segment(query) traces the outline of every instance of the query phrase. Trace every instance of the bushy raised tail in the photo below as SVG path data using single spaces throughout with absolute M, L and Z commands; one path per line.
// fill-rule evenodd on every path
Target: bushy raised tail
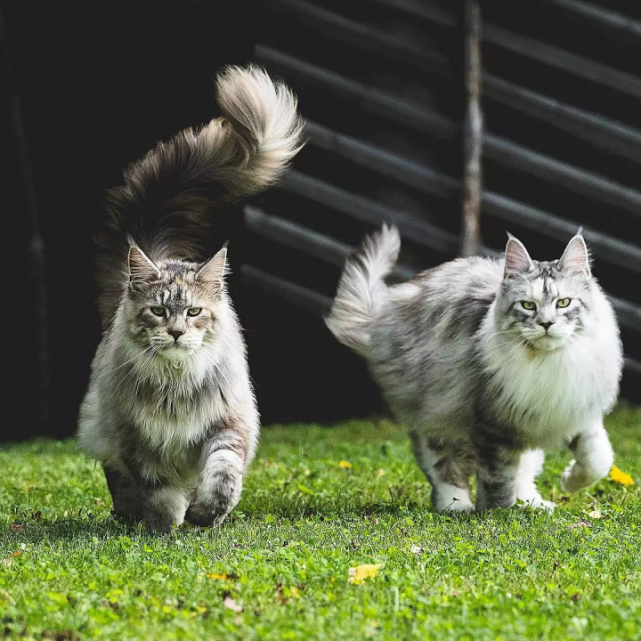
M 202 244 L 209 231 L 215 207 L 225 201 L 234 201 L 262 190 L 276 182 L 302 145 L 302 121 L 297 112 L 297 99 L 283 83 L 274 83 L 266 72 L 254 66 L 244 68 L 228 67 L 217 77 L 217 99 L 222 115 L 200 129 L 186 129 L 168 141 L 160 143 L 140 160 L 129 166 L 124 173 L 124 184 L 109 190 L 106 197 L 107 222 L 97 236 L 99 304 L 103 327 L 108 326 L 116 311 L 127 275 L 127 256 L 130 245 L 136 244 L 154 261 L 170 257 L 196 261 L 203 260 Z
M 397 228 L 384 225 L 380 231 L 372 234 L 366 238 L 357 253 L 347 261 L 339 283 L 337 292 L 329 316 L 325 319 L 329 329 L 340 342 L 362 356 L 367 356 L 370 343 L 371 323 L 387 289 L 384 278 L 392 271 L 397 260 L 400 249 L 400 238 Z

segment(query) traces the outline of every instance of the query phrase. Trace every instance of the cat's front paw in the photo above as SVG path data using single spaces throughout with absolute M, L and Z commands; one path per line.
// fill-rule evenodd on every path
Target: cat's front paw
M 232 507 L 225 509 L 217 505 L 209 505 L 201 503 L 195 503 L 188 508 L 185 519 L 195 525 L 203 527 L 216 526 L 222 525 L 231 511 Z
M 568 465 L 562 474 L 561 479 L 561 486 L 563 490 L 569 493 L 574 493 L 587 487 L 599 480 L 602 477 L 592 473 L 573 459 Z

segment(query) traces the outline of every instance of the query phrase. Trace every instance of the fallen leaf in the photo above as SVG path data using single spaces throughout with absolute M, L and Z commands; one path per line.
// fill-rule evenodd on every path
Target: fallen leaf
M 230 597 L 226 597 L 223 602 L 224 607 L 225 607 L 237 613 L 243 612 L 243 608 Z
M 375 577 L 378 573 L 379 569 L 385 564 L 365 564 L 349 568 L 349 576 L 348 581 L 351 583 L 358 584 L 362 583 L 365 579 Z
M 349 469 L 353 468 L 352 467 L 352 464 L 349 462 L 345 460 L 341 460 L 338 465 L 339 465 L 340 468 Z
M 25 529 L 25 526 L 20 524 L 15 523 L 10 525 L 10 529 L 15 532 L 22 531 L 26 530 Z
M 588 521 L 584 519 L 579 519 L 576 523 L 568 525 L 566 529 L 575 529 L 580 527 L 587 528 L 592 527 L 592 524 Z
M 634 479 L 630 475 L 623 471 L 614 464 L 609 475 L 611 480 L 624 486 L 630 486 L 635 484 Z
M 207 577 L 205 578 L 213 579 L 222 580 L 220 581 L 228 580 L 228 575 L 225 573 L 220 574 L 214 573 L 213 573 L 205 575 Z
M 377 473 L 377 480 L 380 480 L 386 474 L 386 470 L 382 469 L 379 469 Z
M 589 516 L 594 519 L 600 519 L 602 518 L 602 514 L 600 510 L 598 508 L 588 513 L 588 517 Z
M 18 557 L 23 555 L 23 552 L 21 551 L 16 551 L 11 554 L 12 557 Z
M 420 547 L 415 545 L 412 545 L 410 549 L 411 552 L 415 554 L 421 554 L 423 551 L 424 550 Z

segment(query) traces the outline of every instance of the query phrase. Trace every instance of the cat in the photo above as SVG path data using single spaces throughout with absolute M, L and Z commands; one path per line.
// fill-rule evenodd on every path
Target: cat
M 188 129 L 161 143 L 124 171 L 124 185 L 110 189 L 106 196 L 106 222 L 96 236 L 98 300 L 103 336 L 94 358 L 88 390 L 80 408 L 78 438 L 81 450 L 102 462 L 113 503 L 113 516 L 145 522 L 152 530 L 166 533 L 185 519 L 200 526 L 221 524 L 240 499 L 244 474 L 255 453 L 260 426 L 240 325 L 226 290 L 227 246 L 206 261 L 201 244 L 210 230 L 217 206 L 259 192 L 276 181 L 302 146 L 302 121 L 297 112 L 297 99 L 285 85 L 273 83 L 267 73 L 257 67 L 227 67 L 217 77 L 217 99 L 222 115 L 198 130 Z
M 534 482 L 543 465 L 543 449 L 566 445 L 575 456 L 561 476 L 562 489 L 573 493 L 594 483 L 610 472 L 614 455 L 602 420 L 617 398 L 622 366 L 622 350 L 617 322 L 611 305 L 591 272 L 589 252 L 580 230 L 569 242 L 561 258 L 550 262 L 533 261 L 523 243 L 509 235 L 504 259 L 460 258 L 423 272 L 406 283 L 390 286 L 384 282 L 399 257 L 400 239 L 397 229 L 385 226 L 365 240 L 359 252 L 347 261 L 326 325 L 339 341 L 364 358 L 375 381 L 379 384 L 396 418 L 407 424 L 416 460 L 432 486 L 431 500 L 435 510 L 468 511 L 523 504 L 552 511 L 555 504 L 542 498 Z M 476 505 L 470 499 L 469 478 L 477 475 Z

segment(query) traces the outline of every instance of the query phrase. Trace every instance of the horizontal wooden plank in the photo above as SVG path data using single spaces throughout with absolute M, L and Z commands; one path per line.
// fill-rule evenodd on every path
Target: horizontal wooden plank
M 431 70 L 436 72 L 450 74 L 453 69 L 452 61 L 445 57 L 439 50 L 425 42 L 419 44 L 409 40 L 400 40 L 395 36 L 361 22 L 355 21 L 305 0 L 263 0 L 263 4 L 272 12 L 283 12 L 295 16 L 297 24 L 304 24 L 329 40 L 333 40 L 376 55 L 382 55 L 399 63 L 419 67 L 422 71 Z
M 244 211 L 246 226 L 252 232 L 260 236 L 342 268 L 346 259 L 356 251 L 355 247 L 283 218 L 265 213 L 262 209 L 246 204 Z M 416 271 L 404 265 L 397 264 L 394 269 L 393 274 L 395 278 L 402 281 L 412 278 Z
M 241 265 L 241 275 L 244 282 L 269 294 L 277 296 L 291 304 L 301 306 L 320 316 L 326 316 L 331 308 L 332 299 L 309 289 L 262 271 L 250 265 Z
M 641 22 L 607 8 L 580 0 L 545 0 L 550 4 L 579 20 L 600 28 L 606 33 L 617 39 L 623 38 L 636 44 L 641 44 Z
M 641 131 L 613 120 L 561 102 L 553 98 L 519 86 L 490 74 L 484 74 L 484 91 L 487 96 L 515 109 L 547 123 L 556 128 L 567 132 L 599 148 L 641 164 Z
M 357 195 L 318 179 L 291 169 L 281 182 L 281 188 L 285 190 L 326 206 L 350 217 L 377 227 L 385 222 L 396 225 L 404 236 L 409 237 L 416 243 L 448 256 L 456 254 L 458 244 L 457 238 L 454 234 L 442 230 L 438 227 L 406 212 L 382 205 L 371 200 Z

